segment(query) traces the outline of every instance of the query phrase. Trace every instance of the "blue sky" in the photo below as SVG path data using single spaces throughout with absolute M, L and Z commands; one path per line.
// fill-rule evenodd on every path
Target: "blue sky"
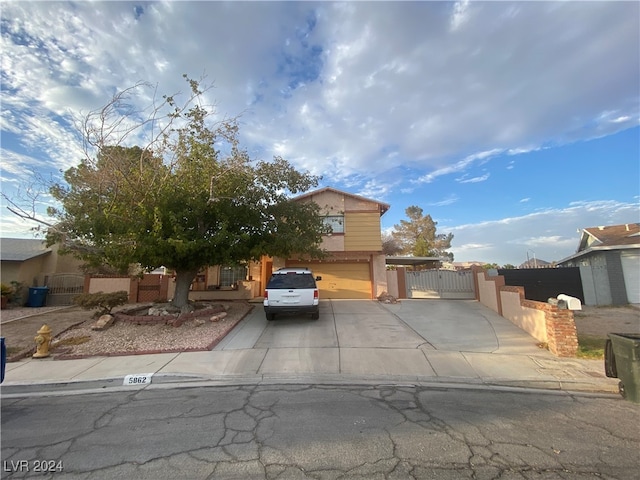
M 242 141 L 254 159 L 268 160 L 279 154 L 301 169 L 323 176 L 322 184 L 389 203 L 392 207 L 381 219 L 386 231 L 405 218 L 405 208 L 417 204 L 438 223 L 438 233 L 453 233 L 452 251 L 456 260 L 519 265 L 531 256 L 552 262 L 574 254 L 582 227 L 640 222 L 640 3 L 634 2 L 462 2 L 358 2 L 336 3 L 289 2 L 3 2 L 1 14 L 2 67 L 1 178 L 3 192 L 11 196 L 28 187 L 35 172 L 49 176 L 76 164 L 82 155 L 73 118 L 105 104 L 115 92 L 143 80 L 155 84 L 161 94 L 185 91 L 182 73 L 197 78 L 204 73 L 215 86 L 208 94 L 220 117 L 240 115 Z M 0 223 L 2 237 L 30 237 L 29 226 L 7 212 L 3 202 Z M 36 208 L 43 209 L 50 200 L 43 196 Z

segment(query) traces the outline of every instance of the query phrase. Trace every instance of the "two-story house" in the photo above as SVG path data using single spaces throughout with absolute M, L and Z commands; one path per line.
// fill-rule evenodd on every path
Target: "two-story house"
M 301 262 L 295 259 L 263 258 L 261 272 L 261 284 L 265 285 L 273 269 L 284 267 L 308 267 L 314 274 L 322 277 L 322 281 L 318 282 L 321 298 L 326 299 L 350 298 L 355 299 L 373 299 L 387 289 L 385 257 L 382 252 L 381 229 L 380 217 L 390 208 L 388 204 L 327 187 L 295 197 L 296 201 L 313 201 L 319 205 L 325 222 L 332 227 L 332 233 L 324 237 L 321 246 L 329 254 L 324 259 Z

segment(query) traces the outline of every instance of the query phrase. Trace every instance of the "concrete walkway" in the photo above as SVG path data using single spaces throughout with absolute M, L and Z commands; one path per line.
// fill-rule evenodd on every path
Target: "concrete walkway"
M 618 379 L 605 378 L 602 360 L 561 359 L 538 347 L 535 339 L 478 302 L 469 300 L 405 300 L 397 304 L 382 304 L 376 301 L 340 300 L 321 301 L 321 313 L 319 321 L 297 316 L 283 317 L 268 323 L 261 308 L 257 307 L 212 351 L 114 357 L 99 357 L 76 360 L 28 359 L 7 365 L 2 394 L 10 393 L 20 386 L 35 385 L 44 390 L 45 384 L 70 383 L 82 389 L 83 382 L 106 382 L 110 386 L 122 385 L 123 377 L 130 374 L 153 374 L 153 382 L 184 381 L 202 381 L 224 383 L 289 383 L 460 384 L 476 386 L 538 388 L 569 391 L 617 393 Z

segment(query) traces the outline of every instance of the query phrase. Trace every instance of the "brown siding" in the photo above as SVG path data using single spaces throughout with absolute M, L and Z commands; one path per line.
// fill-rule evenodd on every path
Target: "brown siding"
M 381 251 L 382 247 L 381 242 L 381 235 L 380 218 L 379 213 L 373 212 L 345 212 L 345 240 L 344 238 L 345 251 Z

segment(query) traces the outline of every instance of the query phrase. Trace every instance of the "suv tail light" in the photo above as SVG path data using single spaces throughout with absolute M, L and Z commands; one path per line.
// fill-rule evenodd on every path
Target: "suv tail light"
M 314 289 L 314 299 L 318 299 L 319 297 L 319 293 L 318 289 Z
M 264 298 L 265 300 L 268 299 L 268 292 L 265 288 L 264 294 Z

